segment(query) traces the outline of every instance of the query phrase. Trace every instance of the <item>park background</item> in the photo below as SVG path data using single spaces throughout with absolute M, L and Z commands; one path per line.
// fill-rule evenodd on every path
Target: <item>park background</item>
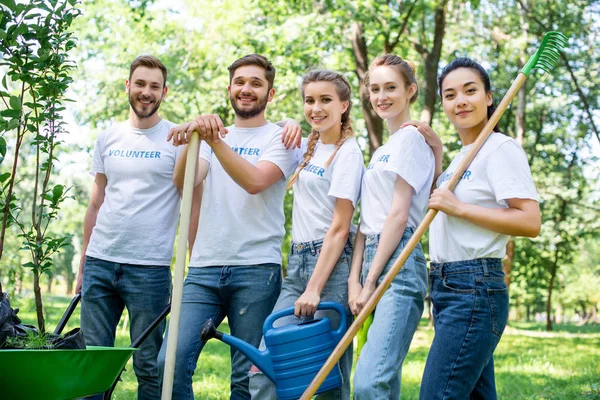
M 600 399 L 600 173 L 600 78 L 600 1 L 478 1 L 426 0 L 404 1 L 316 1 L 98 0 L 94 1 L 30 0 L 43 14 L 71 11 L 67 29 L 74 43 L 62 49 L 77 66 L 64 72 L 70 77 L 64 108 L 58 117 L 63 123 L 52 158 L 54 167 L 49 182 L 50 191 L 60 185 L 60 208 L 44 233 L 62 241 L 43 268 L 32 263 L 32 246 L 25 244 L 30 211 L 35 209 L 39 166 L 36 162 L 41 133 L 26 132 L 16 164 L 13 150 L 18 140 L 8 112 L 16 106 L 20 86 L 16 75 L 8 74 L 10 53 L 3 52 L 0 125 L 5 146 L 0 173 L 2 209 L 6 203 L 6 178 L 19 175 L 14 187 L 15 222 L 3 228 L 0 268 L 0 282 L 26 322 L 37 323 L 33 280 L 41 286 L 46 322 L 52 330 L 72 295 L 79 261 L 85 211 L 93 177 L 88 174 L 95 137 L 100 130 L 127 118 L 129 107 L 124 89 L 129 63 L 140 54 L 157 55 L 169 68 L 167 99 L 161 104 L 160 115 L 174 122 L 183 122 L 201 113 L 217 113 L 228 123 L 234 122 L 227 95 L 228 74 L 226 67 L 238 57 L 255 52 L 267 56 L 277 68 L 275 100 L 268 106 L 267 117 L 273 121 L 294 117 L 308 134 L 298 87 L 303 74 L 312 68 L 328 68 L 344 73 L 353 86 L 353 121 L 366 161 L 389 134 L 365 99 L 366 90 L 360 83 L 372 58 L 386 51 L 415 62 L 420 92 L 418 103 L 412 108 L 412 118 L 429 122 L 445 143 L 444 167 L 460 148 L 460 141 L 441 110 L 436 78 L 442 67 L 456 56 L 470 56 L 481 62 L 490 72 L 495 103 L 498 103 L 547 30 L 562 31 L 570 40 L 552 74 L 532 73 L 500 123 L 501 131 L 517 139 L 525 149 L 539 194 L 543 220 L 541 235 L 535 239 L 516 238 L 510 241 L 505 265 L 511 300 L 511 319 L 496 353 L 496 372 L 500 399 Z M 229 348 L 220 343 L 209 343 L 199 362 L 194 381 L 196 399 L 228 399 Z M 433 331 L 426 312 L 403 368 L 403 399 L 415 399 Z M 134 399 L 136 385 L 130 364 L 123 382 L 116 387 L 115 399 Z M 118 345 L 129 345 L 126 316 L 119 325 Z M 288 233 L 291 214 L 291 195 L 285 201 Z M 20 1 L 0 0 L 2 7 L 15 7 Z M 284 263 L 291 238 L 285 236 Z M 6 30 L 6 17 L 0 24 Z

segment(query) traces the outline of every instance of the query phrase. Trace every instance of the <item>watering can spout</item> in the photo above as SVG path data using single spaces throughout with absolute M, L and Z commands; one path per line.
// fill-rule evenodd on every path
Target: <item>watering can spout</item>
M 201 331 L 201 340 L 205 342 L 213 338 L 217 339 L 229 345 L 242 353 L 251 360 L 253 364 L 257 366 L 272 382 L 276 382 L 274 370 L 270 359 L 268 350 L 260 351 L 251 345 L 233 336 L 222 333 L 216 330 L 213 320 L 211 318 L 203 324 Z

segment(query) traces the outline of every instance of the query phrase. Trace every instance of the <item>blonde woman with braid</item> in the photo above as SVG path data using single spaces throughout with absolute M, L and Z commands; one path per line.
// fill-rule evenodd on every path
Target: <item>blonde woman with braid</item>
M 371 63 L 367 82 L 371 105 L 378 115 L 387 122 L 391 137 L 373 154 L 362 183 L 361 218 L 360 227 L 355 244 L 355 250 L 349 282 L 349 304 L 354 315 L 358 314 L 399 255 L 423 217 L 426 209 L 434 176 L 435 160 L 434 153 L 421 133 L 413 126 L 401 127 L 405 122 L 410 121 L 410 105 L 417 100 L 418 89 L 412 65 L 395 55 L 382 55 Z M 401 367 L 422 314 L 427 288 L 427 272 L 425 256 L 419 243 L 379 302 L 355 371 L 354 380 L 355 399 L 399 399 L 401 390 Z
M 333 71 L 317 70 L 308 73 L 303 79 L 301 86 L 305 117 L 313 129 L 301 150 L 302 158 L 298 168 L 287 185 L 294 190 L 292 222 L 292 242 L 288 262 L 288 272 L 274 311 L 295 305 L 295 316 L 278 320 L 279 326 L 297 322 L 315 315 L 329 317 L 336 330 L 339 323 L 339 315 L 334 311 L 316 311 L 320 301 L 334 301 L 340 303 L 350 316 L 347 285 L 352 255 L 350 233 L 353 229 L 351 221 L 359 196 L 364 167 L 362 154 L 354 136 L 350 121 L 351 101 L 351 88 L 345 77 Z M 352 365 L 352 350 L 350 347 L 341 358 L 340 365 L 343 381 L 342 387 L 317 395 L 318 399 L 350 399 L 350 376 Z M 253 399 L 276 399 L 274 385 L 262 374 L 252 369 L 250 381 L 250 390 Z

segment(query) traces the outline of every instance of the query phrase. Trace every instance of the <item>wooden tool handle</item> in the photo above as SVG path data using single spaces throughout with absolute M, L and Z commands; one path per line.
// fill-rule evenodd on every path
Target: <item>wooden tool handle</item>
M 193 132 L 189 142 L 185 171 L 184 182 L 181 206 L 180 211 L 180 222 L 177 243 L 176 266 L 175 265 L 173 288 L 171 303 L 171 317 L 169 323 L 169 330 L 167 342 L 165 366 L 164 370 L 162 392 L 161 400 L 171 400 L 175 366 L 182 297 L 183 283 L 187 256 L 188 240 L 193 191 L 200 139 L 198 132 Z

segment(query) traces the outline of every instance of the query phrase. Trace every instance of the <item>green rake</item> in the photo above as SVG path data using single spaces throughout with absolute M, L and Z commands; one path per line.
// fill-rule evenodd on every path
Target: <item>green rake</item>
M 559 32 L 553 31 L 547 33 L 544 37 L 537 52 L 532 56 L 520 72 L 528 76 L 533 69 L 540 69 L 547 73 L 551 73 L 552 70 L 560 57 L 560 50 L 566 46 L 568 40 L 566 36 Z
M 560 56 L 560 50 L 567 45 L 567 37 L 559 32 L 553 31 L 546 34 L 536 52 L 522 69 L 506 94 L 474 143 L 472 149 L 459 165 L 446 187 L 452 191 L 493 130 L 505 111 L 532 70 L 537 69 L 550 73 L 553 69 Z M 336 364 L 367 318 L 373 311 L 375 307 L 422 237 L 437 214 L 438 210 L 429 210 L 394 264 L 382 281 L 332 353 L 299 400 L 310 400 L 329 373 Z

